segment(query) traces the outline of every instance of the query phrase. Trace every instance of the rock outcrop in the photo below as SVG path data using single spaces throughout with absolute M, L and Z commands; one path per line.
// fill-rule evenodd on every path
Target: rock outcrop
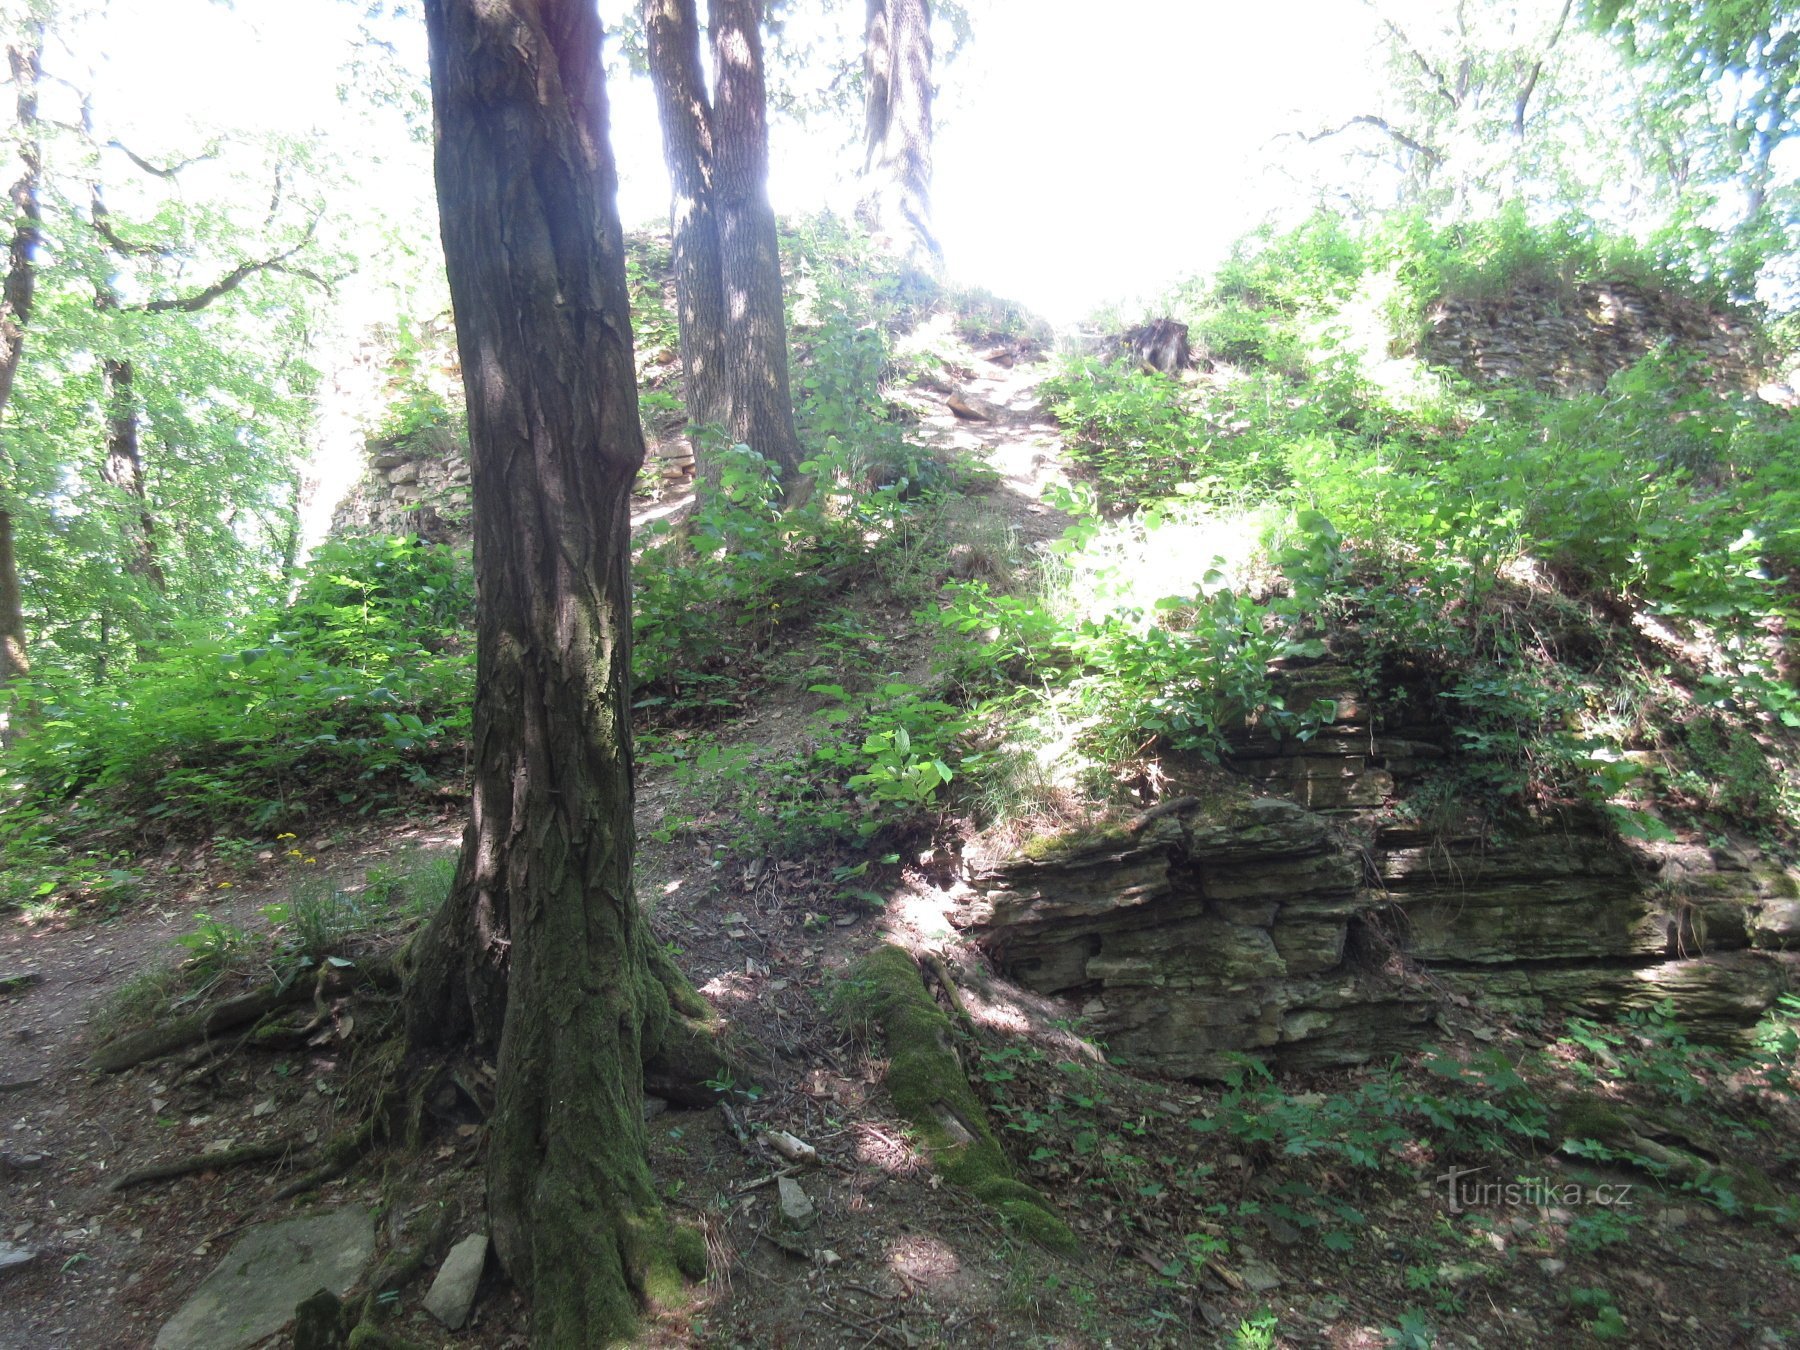
M 1376 729 L 1344 672 L 1324 667 L 1293 680 L 1289 707 L 1332 697 L 1338 721 L 1304 744 L 1253 734 L 1240 738 L 1230 762 L 1246 783 L 1242 792 L 1199 801 L 1143 827 L 1034 843 L 1025 851 L 975 864 L 972 924 L 1002 972 L 1030 989 L 1070 1000 L 1116 1058 L 1178 1076 L 1215 1078 L 1246 1052 L 1289 1069 L 1372 1061 L 1420 1039 L 1444 993 L 1464 994 L 1523 1011 L 1572 1009 L 1605 1014 L 1673 1002 L 1677 1020 L 1697 1039 L 1728 1039 L 1758 1018 L 1800 971 L 1800 887 L 1790 872 L 1743 849 L 1624 844 L 1601 817 L 1568 812 L 1496 833 L 1429 828 L 1397 804 L 1454 750 L 1449 729 L 1421 725 Z
M 469 538 L 470 468 L 466 440 L 446 428 L 433 428 L 398 439 L 368 443 L 366 472 L 339 504 L 332 520 L 332 535 L 419 535 L 435 543 Z
M 1095 1034 L 1122 1061 L 1181 1076 L 1217 1077 L 1230 1067 L 1232 1054 L 1255 1053 L 1292 1068 L 1354 1063 L 1400 1048 L 1431 1013 L 1430 1000 L 1352 931 L 1362 929 L 1361 868 L 1327 819 L 1281 798 L 1248 798 L 1212 803 L 1155 822 L 1136 835 L 1121 830 L 978 868 L 973 881 L 983 900 L 974 917 L 995 960 L 1008 975 L 1031 989 L 1077 1001 Z

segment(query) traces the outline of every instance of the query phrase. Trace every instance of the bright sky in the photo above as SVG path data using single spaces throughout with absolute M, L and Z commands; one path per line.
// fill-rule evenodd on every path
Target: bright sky
M 1326 105 L 1342 110 L 1366 83 L 1368 11 L 1349 0 L 1290 0 L 1277 7 L 1185 0 L 1120 7 L 1132 19 L 1101 18 L 1090 0 L 976 0 L 976 36 L 954 63 L 942 68 L 934 198 L 937 222 L 954 277 L 1021 301 L 1058 321 L 1072 320 L 1100 303 L 1147 291 L 1214 263 L 1234 237 L 1293 199 L 1291 185 L 1264 170 L 1273 136 L 1288 128 L 1324 125 Z M 238 0 L 233 9 L 203 0 L 117 0 L 80 59 L 105 65 L 96 80 L 104 122 L 158 142 L 175 139 L 182 122 L 288 131 L 352 126 L 335 94 L 362 6 L 338 0 Z M 628 226 L 662 219 L 668 198 L 652 101 L 645 81 L 632 80 L 612 89 L 615 147 L 622 167 L 621 210 Z M 780 211 L 846 204 L 854 190 L 836 178 L 838 131 L 797 132 L 778 128 L 771 191 Z M 353 130 L 357 159 L 383 162 L 371 184 L 413 197 L 430 192 L 425 152 L 402 141 L 391 118 L 387 131 Z M 423 39 L 417 27 L 398 34 L 417 54 Z

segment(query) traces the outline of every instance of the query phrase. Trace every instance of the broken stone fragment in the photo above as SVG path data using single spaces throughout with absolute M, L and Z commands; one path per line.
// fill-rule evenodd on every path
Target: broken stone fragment
M 797 1229 L 809 1226 L 816 1215 L 816 1206 L 800 1185 L 790 1177 L 778 1178 L 779 1205 L 781 1217 L 790 1226 Z
M 487 1255 L 488 1239 L 486 1234 L 476 1233 L 465 1238 L 451 1248 L 424 1300 L 424 1307 L 449 1330 L 460 1330 L 466 1322 L 473 1305 Z

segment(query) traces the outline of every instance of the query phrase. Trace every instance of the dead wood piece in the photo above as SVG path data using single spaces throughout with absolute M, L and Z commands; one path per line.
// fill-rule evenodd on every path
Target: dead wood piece
M 934 953 L 925 953 L 923 959 L 932 973 L 937 979 L 958 1019 L 966 1029 L 973 1030 L 973 1022 L 961 998 L 956 985 L 944 960 Z
M 34 970 L 10 974 L 0 975 L 0 995 L 16 993 L 41 983 L 43 976 Z
M 749 1136 L 737 1114 L 729 1103 L 721 1100 L 718 1105 L 740 1147 L 754 1156 L 756 1152 L 752 1144 Z
M 1148 809 L 1133 819 L 1125 828 L 1128 833 L 1134 834 L 1138 833 L 1155 821 L 1171 815 L 1181 814 L 1199 805 L 1199 798 L 1190 796 L 1183 796 L 1162 802 Z
M 0 1094 L 29 1090 L 38 1086 L 44 1081 L 42 1077 L 16 1080 L 0 1083 Z
M 139 1168 L 118 1177 L 108 1184 L 107 1191 L 115 1193 L 144 1183 L 174 1178 L 198 1172 L 293 1157 L 299 1147 L 291 1140 L 278 1140 L 272 1142 L 239 1146 L 235 1148 L 200 1154 Z
M 774 1183 L 782 1178 L 794 1176 L 803 1169 L 796 1167 L 783 1167 L 768 1175 L 739 1185 L 736 1189 L 737 1194 L 744 1194 Z

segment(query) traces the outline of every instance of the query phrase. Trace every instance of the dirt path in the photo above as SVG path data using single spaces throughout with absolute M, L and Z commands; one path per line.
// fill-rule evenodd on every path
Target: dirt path
M 27 977 L 0 1005 L 0 1243 L 34 1253 L 30 1263 L 0 1273 L 9 1317 L 0 1321 L 0 1347 L 142 1346 L 248 1222 L 292 1210 L 269 1200 L 275 1183 L 258 1169 L 203 1174 L 114 1195 L 105 1184 L 127 1168 L 218 1144 L 330 1130 L 331 1112 L 320 1107 L 344 1069 L 330 1049 L 189 1080 L 182 1058 L 103 1077 L 86 1068 L 94 1014 L 134 976 L 176 964 L 199 912 L 248 935 L 267 930 L 263 906 L 285 899 L 306 857 L 342 885 L 357 885 L 368 866 L 409 847 L 454 848 L 461 820 L 445 818 L 307 838 L 298 859 L 270 846 L 243 874 L 220 870 L 205 851 L 150 860 L 146 899 L 110 921 L 0 926 L 0 975 Z M 767 1176 L 779 1160 L 740 1145 L 718 1113 L 671 1113 L 651 1132 L 658 1174 L 677 1204 L 702 1190 L 720 1251 L 730 1249 L 706 1315 L 750 1345 L 902 1344 L 935 1334 L 959 1344 L 958 1325 L 992 1344 L 1006 1274 L 992 1217 L 932 1180 L 904 1143 L 905 1125 L 872 1114 L 878 1072 L 824 1015 L 831 979 L 882 935 L 867 905 L 841 900 L 831 858 L 720 867 L 699 842 L 654 843 L 665 796 L 650 775 L 640 805 L 640 890 L 691 976 L 766 1056 L 759 1081 L 735 1090 L 742 1124 L 789 1129 L 816 1144 L 833 1166 L 808 1182 L 822 1219 L 808 1249 L 834 1253 L 827 1268 L 765 1241 L 772 1187 L 735 1190 Z M 944 390 L 908 396 L 925 441 L 990 463 L 1000 479 L 993 499 L 1023 542 L 1055 536 L 1062 524 L 1038 499 L 1058 470 L 1056 430 L 1035 405 L 1041 365 L 997 365 L 964 348 Z M 926 924 L 942 931 L 943 890 L 910 869 L 886 923 L 918 938 Z M 806 719 L 763 706 L 746 714 L 743 734 L 779 750 L 806 733 Z M 504 1300 L 463 1344 L 510 1344 L 517 1313 Z M 324 1200 L 382 1197 L 367 1176 L 331 1188 Z M 985 415 L 969 421 L 950 411 L 948 392 Z M 674 1326 L 671 1344 L 701 1336 Z

